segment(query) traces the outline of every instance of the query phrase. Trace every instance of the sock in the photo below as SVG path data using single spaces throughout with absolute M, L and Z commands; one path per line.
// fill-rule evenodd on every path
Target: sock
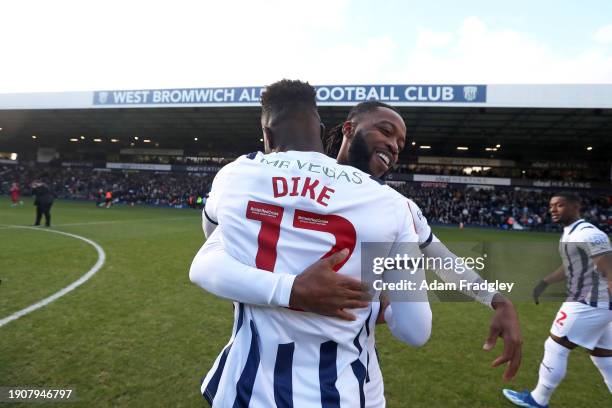
M 599 357 L 591 356 L 591 359 L 596 367 L 599 369 L 611 394 L 612 392 L 612 357 Z
M 547 405 L 555 389 L 561 382 L 566 374 L 567 362 L 569 354 L 571 350 L 559 344 L 549 337 L 544 344 L 545 353 L 540 365 L 539 374 L 539 380 L 537 386 L 531 393 L 536 402 L 541 405 Z

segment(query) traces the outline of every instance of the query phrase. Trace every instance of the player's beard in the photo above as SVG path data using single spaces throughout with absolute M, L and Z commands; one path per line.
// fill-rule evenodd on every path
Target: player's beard
M 354 135 L 353 141 L 349 147 L 348 152 L 348 159 L 349 165 L 353 166 L 366 173 L 371 174 L 371 169 L 370 171 L 369 164 L 374 151 L 370 151 L 365 141 L 365 138 L 362 131 L 357 131 Z
M 375 175 L 370 168 L 370 164 L 375 153 L 374 149 L 370 149 L 366 143 L 364 134 L 362 130 L 356 132 L 353 138 L 353 141 L 349 147 L 348 152 L 348 164 L 366 173 L 384 180 L 392 169 L 390 168 L 383 174 L 381 176 Z

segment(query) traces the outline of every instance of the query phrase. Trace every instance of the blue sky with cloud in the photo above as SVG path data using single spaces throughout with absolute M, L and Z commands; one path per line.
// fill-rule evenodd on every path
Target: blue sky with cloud
M 392 83 L 612 83 L 612 1 L 586 0 L 579 2 L 530 1 L 496 2 L 475 0 L 455 1 L 418 1 L 315 0 L 296 2 L 277 0 L 253 1 L 128 1 L 21 0 L 0 3 L 2 50 L 0 93 L 12 92 L 262 85 L 284 77 L 305 79 L 315 84 Z
M 414 39 L 414 35 L 420 30 L 430 30 L 438 32 L 446 32 L 454 30 L 468 17 L 477 17 L 493 30 L 512 30 L 550 45 L 562 54 L 568 55 L 583 50 L 591 42 L 593 33 L 597 28 L 612 24 L 612 2 L 604 0 L 566 1 L 538 0 L 515 0 L 511 2 L 501 2 L 477 0 L 451 1 L 447 0 L 426 2 L 413 0 L 405 1 L 397 0 L 385 1 L 381 7 L 373 7 L 370 1 L 357 0 L 352 3 L 350 14 L 355 17 L 366 16 L 385 23 L 380 25 L 384 31 L 397 38 L 405 37 Z

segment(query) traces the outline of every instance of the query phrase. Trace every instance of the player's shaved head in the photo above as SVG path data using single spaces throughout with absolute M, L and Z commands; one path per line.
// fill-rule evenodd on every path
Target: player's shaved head
M 575 193 L 571 192 L 557 192 L 559 193 L 555 193 L 552 197 L 559 197 L 565 199 L 566 203 L 576 204 L 580 204 L 581 200 L 579 196 Z
M 309 83 L 296 80 L 283 79 L 266 87 L 261 96 L 262 111 L 261 122 L 264 138 L 266 151 L 301 150 L 323 151 L 321 139 L 322 126 L 316 104 L 316 91 Z
M 316 113 L 317 109 L 316 104 L 316 91 L 309 83 L 296 80 L 290 80 L 284 79 L 266 87 L 261 96 L 262 114 L 262 121 L 268 123 L 271 121 L 281 121 L 289 117 L 294 117 L 308 113 Z
M 572 192 L 560 192 L 555 194 L 551 197 L 549 207 L 551 215 L 552 221 L 564 225 L 569 225 L 578 219 L 580 216 L 581 199 L 578 195 Z

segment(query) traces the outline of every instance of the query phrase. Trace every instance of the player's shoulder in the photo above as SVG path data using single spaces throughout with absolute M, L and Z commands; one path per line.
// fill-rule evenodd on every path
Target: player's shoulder
M 350 172 L 354 175 L 356 180 L 358 180 L 357 187 L 363 189 L 361 194 L 375 195 L 378 199 L 396 203 L 397 205 L 402 200 L 402 205 L 406 206 L 406 198 L 397 191 L 385 183 L 384 180 L 364 172 L 354 167 L 347 165 L 340 165 L 346 172 Z
M 583 241 L 590 241 L 594 239 L 608 239 L 607 234 L 598 228 L 594 225 L 586 221 L 577 226 L 575 233 L 573 234 L 576 240 Z
M 231 167 L 235 167 L 244 164 L 248 164 L 255 163 L 259 161 L 258 159 L 260 159 L 265 155 L 263 152 L 259 151 L 255 151 L 247 154 L 242 155 L 237 158 L 232 162 L 223 167 L 225 168 L 229 166 Z
M 242 168 L 246 165 L 255 162 L 256 158 L 261 156 L 264 154 L 261 152 L 254 152 L 239 156 L 233 161 L 225 165 L 217 171 L 217 176 L 221 176 L 232 172 Z
M 412 199 L 404 197 L 408 204 L 409 209 L 414 220 L 416 224 L 420 225 L 427 224 L 427 220 L 423 213 L 422 209 L 415 203 Z
M 259 152 L 254 152 L 239 157 L 233 161 L 225 165 L 218 170 L 213 179 L 211 191 L 222 188 L 222 186 L 231 185 L 236 178 L 241 179 L 241 174 L 248 173 L 248 169 L 245 166 L 246 161 L 252 161 L 256 157 Z
M 412 202 L 398 191 L 390 186 L 383 183 L 380 185 L 380 179 L 368 175 L 368 182 L 376 195 L 380 208 L 388 208 L 394 211 L 400 220 L 409 219 L 413 224 L 414 220 L 413 212 L 420 211 L 415 203 L 414 207 L 410 206 Z
M 408 203 L 409 207 L 414 210 L 421 211 L 419 206 L 411 199 L 404 196 L 402 196 L 404 200 Z
M 412 201 L 395 189 L 388 185 L 383 183 L 383 189 L 381 189 L 381 194 L 385 194 L 391 199 L 397 202 L 403 206 L 408 207 L 412 205 L 417 206 Z M 373 180 L 379 182 L 380 179 L 374 178 L 376 177 L 371 176 Z

